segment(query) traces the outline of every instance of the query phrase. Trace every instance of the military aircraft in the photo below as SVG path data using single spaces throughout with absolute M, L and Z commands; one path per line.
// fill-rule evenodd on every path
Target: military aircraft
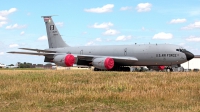
M 162 70 L 166 68 L 166 67 L 170 69 L 175 65 L 180 66 L 180 64 L 190 60 L 195 57 L 192 53 L 178 45 L 166 44 L 144 44 L 122 45 L 117 45 L 95 46 L 84 46 L 72 47 L 66 44 L 63 40 L 56 26 L 53 21 L 52 16 L 41 16 L 43 17 L 46 28 L 48 39 L 49 48 L 44 50 L 39 49 L 23 48 L 18 49 L 33 51 L 31 52 L 17 52 L 13 51 L 7 53 L 22 54 L 37 55 L 41 55 L 45 57 L 43 62 L 50 62 L 54 63 L 59 66 L 69 67 L 74 65 L 74 64 L 86 66 L 94 66 L 94 70 L 96 71 L 100 70 L 121 71 L 125 69 L 129 66 L 146 66 L 149 68 L 159 69 Z

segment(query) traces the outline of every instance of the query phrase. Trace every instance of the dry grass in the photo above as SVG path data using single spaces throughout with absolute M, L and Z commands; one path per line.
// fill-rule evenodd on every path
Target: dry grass
M 200 72 L 171 73 L 155 72 L 132 72 L 134 73 L 126 72 L 96 72 L 85 70 L 54 71 L 50 70 L 0 70 L 0 111 L 21 111 L 19 112 L 28 111 L 42 111 L 46 112 L 51 111 L 111 111 L 140 111 L 147 111 L 151 112 L 164 111 L 177 111 L 175 112 L 183 111 L 188 112 L 200 110 Z

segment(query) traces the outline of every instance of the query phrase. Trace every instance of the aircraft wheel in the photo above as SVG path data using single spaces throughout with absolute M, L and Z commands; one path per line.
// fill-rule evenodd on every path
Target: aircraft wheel
M 170 72 L 170 69 L 168 68 L 165 70 L 168 72 Z
M 170 68 L 170 72 L 173 72 L 174 71 L 173 68 Z
M 99 71 L 99 69 L 98 68 L 94 68 L 94 71 Z

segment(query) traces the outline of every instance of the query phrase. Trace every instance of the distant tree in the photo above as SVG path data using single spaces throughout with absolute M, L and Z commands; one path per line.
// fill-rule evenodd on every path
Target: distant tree
M 21 63 L 19 67 L 22 68 L 24 68 L 24 64 Z
M 20 63 L 19 66 L 21 68 L 31 68 L 32 67 L 32 63 L 31 63 L 23 62 L 25 63 Z

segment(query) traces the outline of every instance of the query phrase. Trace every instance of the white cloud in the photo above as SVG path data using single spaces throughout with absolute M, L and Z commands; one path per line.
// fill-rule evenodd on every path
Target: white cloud
M 19 45 L 17 44 L 10 44 L 9 46 L 10 48 L 19 47 Z
M 0 27 L 1 27 L 5 24 L 7 24 L 7 22 L 3 21 L 1 22 L 0 23 Z
M 101 38 L 96 38 L 95 40 L 100 42 L 101 40 L 102 42 Z
M 198 9 L 191 11 L 188 13 L 192 16 L 196 16 L 200 15 L 200 10 Z
M 12 25 L 6 26 L 6 29 L 19 29 L 26 28 L 26 25 L 21 25 L 16 24 Z
M 131 39 L 133 37 L 130 35 L 127 36 L 123 35 L 122 36 L 118 36 L 116 39 L 116 41 L 123 41 Z
M 2 16 L 0 16 L 0 20 L 3 21 L 7 20 L 7 18 Z
M 14 8 L 12 8 L 8 10 L 1 10 L 0 13 L 0 27 L 1 27 L 6 24 L 7 24 L 7 20 L 6 22 L 7 18 L 6 16 L 7 16 L 12 13 L 16 11 L 18 9 Z
M 145 27 L 142 27 L 143 32 L 145 29 Z
M 188 41 L 200 42 L 200 37 L 191 36 L 186 39 Z
M 107 38 L 106 41 L 111 41 L 112 39 Z
M 28 11 L 27 16 L 30 16 L 32 14 L 29 12 Z
M 4 52 L 0 52 L 0 55 L 4 55 Z
M 43 40 L 47 40 L 47 36 L 42 36 L 37 39 L 41 41 Z
M 167 33 L 161 32 L 159 33 L 154 35 L 153 38 L 154 39 L 169 39 L 173 38 L 173 35 L 171 33 Z
M 185 43 L 181 43 L 178 45 L 183 46 L 185 45 Z
M 85 46 L 97 45 L 92 41 L 91 41 L 87 43 L 86 44 Z
M 200 28 L 200 21 L 198 21 L 194 23 L 187 26 L 180 28 L 183 29 L 191 29 Z
M 98 45 L 94 42 L 101 42 L 103 40 L 100 38 L 96 38 L 95 40 L 91 41 L 89 41 L 89 42 L 85 44 L 85 46 Z
M 81 33 L 85 35 L 86 34 L 87 34 L 86 30 L 85 32 Z
M 25 32 L 23 30 L 20 34 L 20 35 L 24 35 Z
M 182 23 L 186 22 L 188 20 L 184 19 L 172 19 L 170 22 L 171 24 Z
M 56 22 L 56 24 L 55 22 L 56 26 L 63 27 L 64 23 L 62 22 Z
M 101 13 L 112 12 L 112 10 L 114 6 L 113 4 L 109 4 L 105 5 L 103 7 L 99 7 L 95 8 L 85 9 L 86 12 Z
M 0 16 L 6 16 L 18 10 L 16 8 L 12 8 L 8 10 L 4 10 L 0 11 Z
M 91 26 L 94 28 L 105 28 L 106 29 L 114 25 L 110 22 L 106 23 L 105 22 L 101 24 L 96 23 L 93 25 Z
M 152 4 L 148 3 L 142 3 L 138 4 L 136 8 L 138 12 L 146 12 L 151 10 Z
M 125 7 L 121 7 L 120 9 L 121 11 L 130 10 L 133 8 L 128 6 L 127 6 Z
M 110 30 L 107 30 L 102 34 L 107 35 L 115 35 L 119 33 L 118 31 L 113 29 L 108 29 Z

